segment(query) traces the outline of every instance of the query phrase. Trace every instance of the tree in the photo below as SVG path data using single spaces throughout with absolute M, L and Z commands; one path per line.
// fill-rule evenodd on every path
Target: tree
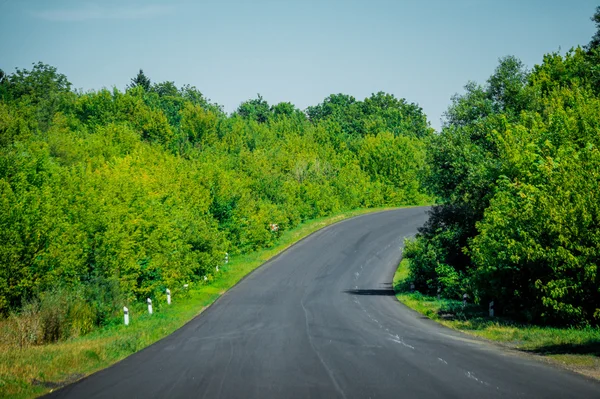
M 46 130 L 49 126 L 51 119 L 57 111 L 66 111 L 69 107 L 74 96 L 71 92 L 71 84 L 64 74 L 58 73 L 55 67 L 39 62 L 33 64 L 33 68 L 29 70 L 17 68 L 15 73 L 4 77 L 5 82 L 0 85 L 0 97 L 8 101 L 22 104 L 20 105 L 29 104 L 35 106 L 36 120 L 42 130 Z
M 150 90 L 151 86 L 151 80 L 144 73 L 142 69 L 140 69 L 138 73 L 135 77 L 131 79 L 131 83 L 129 84 L 128 88 L 141 87 L 147 92 Z
M 271 113 L 271 109 L 268 103 L 263 98 L 260 94 L 257 94 L 257 98 L 241 103 L 236 112 L 236 113 L 245 119 L 248 119 L 263 123 L 269 120 Z
M 8 88 L 6 76 L 3 70 L 0 69 L 0 99 L 5 100 L 7 95 Z
M 591 20 L 595 23 L 597 30 L 596 32 L 587 46 L 587 50 L 590 51 L 599 46 L 600 44 L 600 6 L 598 6 L 595 13 L 594 14 L 591 18 Z
M 528 76 L 528 72 L 523 63 L 517 58 L 513 56 L 507 56 L 499 60 L 499 64 L 494 73 L 488 80 L 488 85 L 487 92 L 489 97 L 500 112 L 504 111 L 513 115 L 517 114 L 526 107 L 524 93 L 524 89 L 526 85 Z
M 357 102 L 353 96 L 343 94 L 339 94 L 332 94 L 325 99 L 322 103 L 315 106 L 309 106 L 306 111 L 309 118 L 312 122 L 317 122 L 337 113 L 342 112 Z
M 49 96 L 54 96 L 69 92 L 72 84 L 67 80 L 66 76 L 57 72 L 57 68 L 40 62 L 33 64 L 33 68 L 29 70 L 17 68 L 15 73 L 4 78 L 10 83 L 10 92 L 13 99 L 17 99 L 26 96 L 32 101 L 36 103 L 48 100 Z
M 171 81 L 164 81 L 166 82 L 156 83 L 152 86 L 152 91 L 156 93 L 161 97 L 170 96 L 175 97 L 180 95 L 179 91 L 175 85 L 175 83 Z
M 303 115 L 301 111 L 296 108 L 292 103 L 288 102 L 281 102 L 271 107 L 271 111 L 274 117 L 278 118 L 279 117 L 291 117 L 297 114 L 301 114 Z
M 422 138 L 431 134 L 432 130 L 429 126 L 426 116 L 418 105 L 413 103 L 408 103 L 404 98 L 396 99 L 394 95 L 379 91 L 367 98 L 361 103 L 363 116 L 368 133 L 375 134 L 385 131 L 392 132 L 395 136 L 402 135 Z
M 530 321 L 571 325 L 600 324 L 599 226 L 600 222 L 599 191 L 600 140 L 598 134 L 600 103 L 598 72 L 600 68 L 600 6 L 592 19 L 599 27 L 586 52 L 580 48 L 573 49 L 563 56 L 557 53 L 546 55 L 542 64 L 528 72 L 520 61 L 512 56 L 503 58 L 485 86 L 468 83 L 465 94 L 452 99 L 442 132 L 428 143 L 429 188 L 444 204 L 433 208 L 431 217 L 415 241 L 406 246 L 405 256 L 411 260 L 411 278 L 421 292 L 435 293 L 440 285 L 444 294 L 451 296 L 467 291 L 478 302 L 497 301 L 505 314 Z

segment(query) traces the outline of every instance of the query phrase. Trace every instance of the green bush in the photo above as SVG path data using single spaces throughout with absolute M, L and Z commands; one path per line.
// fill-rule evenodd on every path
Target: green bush
M 564 55 L 550 54 L 529 73 L 515 57 L 504 58 L 485 86 L 468 84 L 464 95 L 455 97 L 447 113 L 447 121 L 440 135 L 432 139 L 428 154 L 430 166 L 427 181 L 428 188 L 444 202 L 434 208 L 430 220 L 413 243 L 407 246 L 406 256 L 411 259 L 411 277 L 422 290 L 432 294 L 434 284 L 442 285 L 444 296 L 453 297 L 461 291 L 468 292 L 479 304 L 494 300 L 498 311 L 531 322 L 571 325 L 600 324 L 600 207 L 600 134 L 600 101 L 595 71 L 598 67 L 598 48 L 577 48 Z
M 234 115 L 226 116 L 218 105 L 210 104 L 197 89 L 187 86 L 177 89 L 172 82 L 133 86 L 125 91 L 71 92 L 69 82 L 53 68 L 39 63 L 32 71 L 22 70 L 7 80 L 0 103 L 0 241 L 0 316 L 24 320 L 19 341 L 33 343 L 49 342 L 91 332 L 96 327 L 121 322 L 122 306 L 134 307 L 149 298 L 164 298 L 164 290 L 201 280 L 223 262 L 224 253 L 237 254 L 273 246 L 283 232 L 304 221 L 355 208 L 420 203 L 429 199 L 419 187 L 418 176 L 424 168 L 425 146 L 422 141 L 432 134 L 424 115 L 418 106 L 379 92 L 363 102 L 337 103 L 335 113 L 345 117 L 311 120 L 288 102 L 271 107 L 261 98 L 244 103 Z M 279 231 L 271 231 L 270 224 L 278 224 Z M 358 120 L 347 120 L 353 114 Z

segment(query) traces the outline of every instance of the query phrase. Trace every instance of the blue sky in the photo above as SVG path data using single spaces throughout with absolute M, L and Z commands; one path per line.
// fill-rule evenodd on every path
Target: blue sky
M 331 93 L 347 93 L 361 100 L 374 92 L 384 91 L 417 103 L 423 108 L 436 130 L 452 95 L 461 91 L 467 81 L 485 82 L 503 55 L 515 55 L 530 67 L 541 62 L 543 54 L 586 44 L 596 30 L 590 18 L 599 2 L 583 0 L 557 1 L 545 0 L 441 0 L 287 1 L 283 0 L 141 1 L 0 0 L 0 68 L 9 73 L 16 67 L 29 68 L 33 62 L 41 61 L 57 67 L 77 87 L 85 90 L 116 87 L 122 90 L 141 67 L 154 82 L 172 80 L 178 85 L 189 84 L 197 86 L 205 95 L 231 112 L 242 102 L 260 93 L 270 104 L 288 100 L 302 109 L 320 102 Z

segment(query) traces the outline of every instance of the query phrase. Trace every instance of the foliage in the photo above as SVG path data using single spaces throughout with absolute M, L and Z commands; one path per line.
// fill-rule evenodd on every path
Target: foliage
M 329 217 L 309 221 L 283 233 L 275 247 L 230 258 L 230 262 L 220 268 L 221 272 L 209 278 L 210 284 L 191 283 L 187 290 L 171 288 L 173 304 L 169 306 L 161 302 L 153 301 L 155 311 L 152 316 L 148 315 L 145 302 L 136 302 L 129 306 L 130 326 L 123 326 L 121 313 L 118 321 L 88 334 L 76 329 L 87 324 L 90 307 L 95 306 L 95 300 L 81 304 L 80 293 L 74 292 L 67 302 L 74 302 L 68 313 L 68 320 L 79 321 L 66 326 L 73 335 L 70 339 L 59 341 L 51 345 L 34 345 L 42 343 L 41 309 L 39 301 L 25 304 L 19 313 L 13 313 L 7 318 L 0 321 L 0 393 L 11 398 L 26 398 L 39 396 L 113 364 L 135 352 L 142 349 L 167 336 L 195 317 L 218 298 L 252 271 L 303 238 L 324 227 L 348 218 L 383 209 L 363 210 L 345 212 Z
M 598 47 L 600 44 L 600 6 L 598 6 L 594 14 L 591 18 L 591 19 L 595 24 L 597 29 L 589 44 L 588 44 L 586 49 L 591 50 Z
M 249 100 L 240 104 L 236 112 L 239 115 L 243 118 L 258 122 L 262 122 L 263 123 L 268 121 L 271 114 L 271 109 L 267 102 L 263 98 L 259 93 L 256 99 Z
M 375 97 L 386 101 L 368 101 L 370 112 L 356 116 L 371 119 L 356 122 L 366 126 L 376 120 L 380 127 L 362 136 L 340 135 L 331 121 L 314 122 L 289 102 L 270 106 L 260 97 L 243 103 L 235 114 L 227 116 L 192 86 L 177 88 L 173 82 L 153 83 L 141 70 L 125 93 L 115 89 L 83 93 L 70 91 L 70 83 L 52 67 L 39 63 L 31 71 L 21 70 L 5 78 L 7 89 L 0 102 L 0 315 L 23 321 L 19 341 L 37 344 L 88 333 L 97 327 L 116 323 L 123 305 L 132 306 L 150 297 L 160 306 L 165 288 L 212 279 L 216 265 L 222 265 L 224 254 L 248 253 L 276 245 L 281 235 L 304 221 L 356 208 L 421 203 L 429 199 L 420 188 L 426 145 L 410 124 L 396 126 L 396 113 L 387 111 L 403 107 L 406 102 L 381 93 Z M 416 116 L 429 129 L 421 110 L 415 107 Z M 270 224 L 277 223 L 280 230 L 271 232 Z
M 461 298 L 450 295 L 444 295 L 440 298 L 432 295 L 424 295 L 417 291 L 410 292 L 410 278 L 407 270 L 412 267 L 407 259 L 403 259 L 398 268 L 394 277 L 394 288 L 399 301 L 429 318 L 447 327 L 460 330 L 492 341 L 501 342 L 506 346 L 523 351 L 546 356 L 548 361 L 555 361 L 557 365 L 571 367 L 576 371 L 593 376 L 598 376 L 598 355 L 600 355 L 600 328 L 590 326 L 583 328 L 540 326 L 529 324 L 520 323 L 505 317 L 489 317 L 488 310 L 470 303 L 464 306 Z
M 383 92 L 379 92 L 361 102 L 351 96 L 342 94 L 331 95 L 318 105 L 307 108 L 307 114 L 310 120 L 315 123 L 323 121 L 329 121 L 338 125 L 342 132 L 347 135 L 355 135 L 364 136 L 370 134 L 375 135 L 382 132 L 390 132 L 396 136 L 401 135 L 422 138 L 430 136 L 432 131 L 420 107 L 413 103 L 407 103 L 405 99 L 397 99 L 392 95 Z
M 599 192 L 600 182 L 600 102 L 597 71 L 600 66 L 597 49 L 583 50 L 577 47 L 565 55 L 551 54 L 545 56 L 542 64 L 529 71 L 514 57 L 503 58 L 485 86 L 468 83 L 465 94 L 453 97 L 442 132 L 432 139 L 428 158 L 430 165 L 426 186 L 443 202 L 433 209 L 432 216 L 415 241 L 407 246 L 407 255 L 411 260 L 411 277 L 422 292 L 433 294 L 440 285 L 447 296 L 454 297 L 458 291 L 468 292 L 479 304 L 494 300 L 499 312 L 529 321 L 571 325 L 600 324 L 600 224 Z
M 135 77 L 131 79 L 130 86 L 129 84 L 128 88 L 134 88 L 139 87 L 143 89 L 145 91 L 149 91 L 151 88 L 151 80 L 144 73 L 142 69 L 140 69 L 138 73 Z

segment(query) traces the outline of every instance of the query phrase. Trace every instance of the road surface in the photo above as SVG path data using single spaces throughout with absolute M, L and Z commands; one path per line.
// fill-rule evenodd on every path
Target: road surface
M 224 295 L 210 308 L 172 335 L 111 367 L 53 393 L 50 397 L 63 398 L 422 398 L 600 398 L 600 384 L 580 376 L 496 347 L 443 327 L 419 315 L 396 301 L 391 284 L 405 237 L 414 235 L 427 218 L 427 208 L 410 208 L 360 216 L 328 227 L 310 236 L 258 269 Z

